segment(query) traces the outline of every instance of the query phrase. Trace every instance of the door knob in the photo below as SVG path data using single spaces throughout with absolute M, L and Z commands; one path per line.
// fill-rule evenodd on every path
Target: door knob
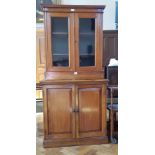
M 75 108 L 74 107 L 73 112 L 79 112 L 79 108 Z
M 76 112 L 79 113 L 79 109 L 77 107 Z
M 74 107 L 73 112 L 76 112 L 76 109 Z

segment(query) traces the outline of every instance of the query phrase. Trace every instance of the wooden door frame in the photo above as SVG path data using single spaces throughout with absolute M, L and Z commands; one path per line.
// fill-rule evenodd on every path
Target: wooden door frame
M 99 88 L 101 92 L 100 96 L 101 98 L 100 100 L 101 104 L 100 102 L 101 106 L 100 104 L 101 112 L 101 117 L 100 115 L 101 123 L 100 121 L 101 125 L 101 130 L 97 131 L 84 133 L 80 133 L 79 128 L 79 116 L 80 118 L 79 113 L 81 112 L 77 113 L 76 114 L 76 119 L 75 117 L 76 125 L 76 137 L 79 138 L 91 137 L 95 136 L 93 137 L 100 136 L 106 136 L 107 133 L 106 128 L 106 110 L 103 109 L 106 109 L 106 97 L 105 99 L 106 91 L 106 86 L 102 84 L 101 85 L 97 84 L 81 84 L 80 86 L 80 84 L 76 86 L 76 94 L 77 92 L 76 99 L 76 107 L 80 108 L 79 107 L 79 88 L 87 88 L 85 89 L 94 88 Z
M 74 85 L 45 85 L 43 88 L 43 98 L 44 106 L 43 104 L 44 116 L 44 131 L 45 139 L 51 138 L 49 137 L 56 139 L 50 134 L 49 133 L 49 123 L 48 108 L 48 92 L 47 94 L 48 89 L 71 89 L 72 92 L 71 97 L 72 95 L 72 99 L 71 103 L 72 101 L 71 105 L 72 103 L 72 108 L 71 110 L 75 107 L 75 101 L 74 96 L 75 90 Z M 72 125 L 72 134 L 64 135 L 64 137 L 67 138 L 75 138 L 75 133 L 76 129 L 75 128 L 75 114 L 72 110 L 71 112 L 72 118 L 71 127 Z M 63 135 L 58 135 L 58 136 L 60 139 Z
M 48 16 L 44 19 L 46 19 L 46 24 L 47 22 L 46 29 L 44 30 L 48 31 L 44 34 L 47 35 L 47 39 L 46 42 L 47 40 L 46 49 L 47 47 L 46 52 L 47 50 L 46 59 L 47 59 L 46 66 L 46 70 L 47 72 L 54 71 L 71 71 L 75 70 L 74 59 L 74 45 L 73 47 L 74 43 L 74 17 L 73 13 L 58 13 L 48 12 L 46 16 Z M 52 24 L 51 23 L 51 17 L 68 17 L 68 44 L 69 52 L 68 50 L 69 54 L 69 67 L 63 67 L 53 66 L 52 61 L 53 63 L 52 58 L 52 47 L 51 28 Z
M 91 13 L 77 13 L 79 12 L 75 13 L 75 18 L 74 16 L 75 22 L 75 27 L 74 31 L 75 29 L 74 35 L 75 33 L 75 53 L 76 69 L 78 71 L 101 71 L 102 69 L 102 60 L 103 50 L 102 46 L 100 42 L 104 42 L 101 40 L 103 39 L 102 32 L 103 34 L 102 29 L 102 23 L 101 18 L 102 14 L 100 13 L 95 13 L 97 12 Z M 95 66 L 81 67 L 80 68 L 79 57 L 79 18 L 95 18 Z

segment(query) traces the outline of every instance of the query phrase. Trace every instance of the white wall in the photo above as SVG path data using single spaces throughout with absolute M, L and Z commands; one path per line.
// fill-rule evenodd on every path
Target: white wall
M 115 0 L 61 0 L 62 2 L 62 4 L 67 4 L 82 5 L 106 5 L 106 7 L 104 11 L 103 22 L 104 20 L 103 25 L 103 29 L 106 30 L 110 30 L 115 29 Z

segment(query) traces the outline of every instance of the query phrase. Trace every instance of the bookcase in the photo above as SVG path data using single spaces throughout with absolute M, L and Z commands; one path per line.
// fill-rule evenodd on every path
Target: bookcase
M 97 6 L 91 5 L 55 5 L 43 4 L 42 8 L 44 12 L 45 38 L 45 62 L 45 77 L 41 84 L 43 88 L 44 112 L 44 147 L 52 147 L 91 144 L 99 144 L 108 143 L 106 127 L 106 91 L 107 81 L 104 77 L 103 64 L 103 13 L 105 6 L 101 5 Z

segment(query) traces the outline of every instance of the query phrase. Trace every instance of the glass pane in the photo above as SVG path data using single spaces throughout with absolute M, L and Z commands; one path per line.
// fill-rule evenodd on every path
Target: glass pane
M 68 59 L 68 55 L 63 55 L 59 54 L 61 55 L 53 55 L 53 66 L 69 66 Z
M 53 17 L 51 18 L 52 22 L 51 20 L 52 24 L 52 32 L 64 32 L 68 33 L 68 18 L 66 17 Z
M 60 66 L 65 67 L 69 66 L 69 54 L 68 49 L 69 51 L 68 44 L 68 18 L 66 17 L 52 17 L 51 20 L 51 29 L 52 35 L 51 33 L 52 41 L 52 54 L 53 62 L 53 66 Z
M 80 18 L 79 21 L 79 50 L 80 60 L 80 64 L 81 68 L 83 66 L 95 66 L 95 18 Z

